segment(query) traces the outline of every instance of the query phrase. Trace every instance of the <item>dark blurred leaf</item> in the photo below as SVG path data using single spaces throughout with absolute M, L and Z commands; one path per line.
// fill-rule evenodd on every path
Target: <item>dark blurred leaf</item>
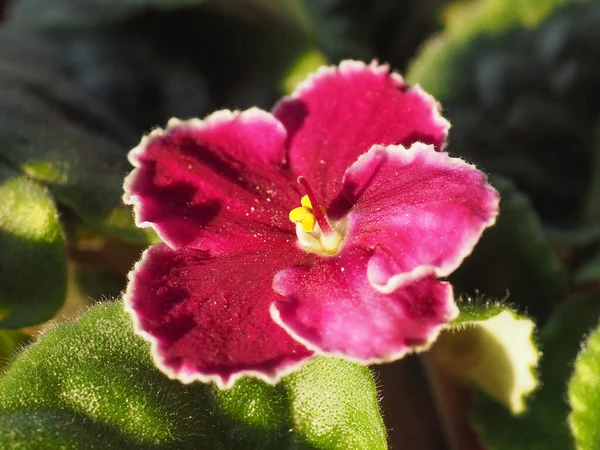
M 435 36 L 424 46 L 416 60 L 412 62 L 408 77 L 409 83 L 420 83 L 428 92 L 437 97 L 446 97 L 452 93 L 452 87 L 448 80 L 454 57 L 459 53 L 469 44 L 486 35 L 493 35 L 512 28 L 522 26 L 534 26 L 542 20 L 555 8 L 563 4 L 588 2 L 592 0 L 461 0 L 451 4 L 445 14 L 446 21 L 444 30 L 439 36 Z
M 563 229 L 581 227 L 592 209 L 587 204 L 593 180 L 591 172 L 594 137 L 600 114 L 600 4 L 587 1 L 556 9 L 535 28 L 515 27 L 515 24 L 537 23 L 555 3 L 570 2 L 525 1 L 518 7 L 511 1 L 502 6 L 498 0 L 487 0 L 473 5 L 474 12 L 491 20 L 495 10 L 499 23 L 476 22 L 472 31 L 461 31 L 465 21 L 455 22 L 464 15 L 458 14 L 449 21 L 448 34 L 461 36 L 461 45 L 446 54 L 443 71 L 437 66 L 432 73 L 444 86 L 431 85 L 434 95 L 440 95 L 446 110 L 445 115 L 453 125 L 448 151 L 476 163 L 485 170 L 511 179 L 521 191 L 529 197 L 545 226 Z M 512 28 L 509 32 L 491 34 L 497 25 L 499 29 Z M 425 73 L 421 79 L 413 74 L 414 79 L 422 82 L 428 78 Z M 506 23 L 501 17 L 506 12 Z
M 344 58 L 365 59 L 380 58 L 402 69 L 414 55 L 421 42 L 438 26 L 437 11 L 443 0 L 293 0 L 215 0 L 208 2 L 201 0 L 62 0 L 54 2 L 52 8 L 47 8 L 42 0 L 19 0 L 9 12 L 11 23 L 20 27 L 40 27 L 47 28 L 69 25 L 80 27 L 119 21 L 147 12 L 166 13 L 176 11 L 191 12 L 204 2 L 208 8 L 230 17 L 234 17 L 246 23 L 264 24 L 275 23 L 286 29 L 292 28 L 309 38 L 334 61 Z
M 307 36 L 299 29 L 267 16 L 256 22 L 221 14 L 207 6 L 192 10 L 142 16 L 135 21 L 142 35 L 151 39 L 152 45 L 164 55 L 170 55 L 171 60 L 195 73 L 201 73 L 204 78 L 205 87 L 210 94 L 211 103 L 208 111 L 195 111 L 181 112 L 169 110 L 170 115 L 187 115 L 202 116 L 219 108 L 240 109 L 256 106 L 269 110 L 282 94 L 281 85 L 292 64 L 311 47 Z M 180 107 L 188 101 L 188 97 L 184 91 L 170 102 Z M 167 59 L 163 64 L 172 65 Z
M 600 107 L 599 105 L 597 122 L 592 132 L 590 151 L 590 183 L 584 205 L 584 209 L 583 213 L 585 222 L 600 234 Z M 600 103 L 600 94 L 597 99 Z
M 205 2 L 207 0 L 53 0 L 51 6 L 43 0 L 17 0 L 8 10 L 9 20 L 21 26 L 41 26 L 46 27 L 70 25 L 85 26 L 93 25 L 98 23 L 114 21 L 148 9 L 169 10 L 194 6 Z
M 66 253 L 57 211 L 52 197 L 44 187 L 0 163 L 0 328 L 17 328 L 37 324 L 50 319 L 65 301 L 67 278 Z
M 68 67 L 60 50 L 37 38 L 5 32 L 0 37 L 0 156 L 13 167 L 48 186 L 59 202 L 73 209 L 83 219 L 107 232 L 116 234 L 126 239 L 145 240 L 144 235 L 133 226 L 132 213 L 121 204 L 123 178 L 128 169 L 124 154 L 136 139 L 135 135 L 103 105 L 78 87 L 69 77 Z
M 290 65 L 307 47 L 307 40 L 299 31 L 276 22 L 250 23 L 222 15 L 208 8 L 203 7 L 177 11 L 137 15 L 130 20 L 101 28 L 55 28 L 33 34 L 7 29 L 0 36 L 0 134 L 0 152 L 12 165 L 49 186 L 59 203 L 66 205 L 89 224 L 103 231 L 130 241 L 146 242 L 146 234 L 132 226 L 131 212 L 121 205 L 123 177 L 130 168 L 125 158 L 128 150 L 138 143 L 140 136 L 156 125 L 163 126 L 170 117 L 202 117 L 212 110 L 225 106 L 229 108 L 244 108 L 254 105 L 270 108 L 279 96 L 281 83 Z
M 451 277 L 457 293 L 473 293 L 477 290 L 486 296 L 497 298 L 504 298 L 508 295 L 508 302 L 517 305 L 543 323 L 554 307 L 566 294 L 567 285 L 565 271 L 553 253 L 544 236 L 541 224 L 526 198 L 515 189 L 512 183 L 499 177 L 492 177 L 491 182 L 501 193 L 500 213 L 496 225 L 486 231 L 472 253 Z
M 584 263 L 575 274 L 574 280 L 578 285 L 582 285 L 590 283 L 596 284 L 600 283 L 600 255 L 595 255 L 597 256 L 591 258 Z
M 121 273 L 113 269 L 103 268 L 92 268 L 75 268 L 73 271 L 74 280 L 81 295 L 88 299 L 97 302 L 117 298 L 125 288 L 126 282 L 126 277 Z
M 14 357 L 21 347 L 28 344 L 32 337 L 18 330 L 0 330 L 0 373 L 4 370 L 6 366 Z
M 165 14 L 159 22 L 153 14 L 121 24 L 91 29 L 66 29 L 47 32 L 42 35 L 61 50 L 60 58 L 68 64 L 69 78 L 75 82 L 80 90 L 84 91 L 120 119 L 130 130 L 127 145 L 122 148 L 122 156 L 139 140 L 141 135 L 157 125 L 161 126 L 172 116 L 185 117 L 203 116 L 212 108 L 206 79 L 203 74 L 204 66 L 197 64 L 204 58 L 199 50 L 194 58 L 190 52 L 195 43 L 176 46 L 175 40 L 184 41 L 184 36 L 174 36 L 176 21 L 170 19 L 171 15 Z
M 282 81 L 298 58 L 310 48 L 308 39 L 301 31 L 267 16 L 260 22 L 246 21 L 235 16 L 222 14 L 207 6 L 180 11 L 140 14 L 129 20 L 100 28 L 84 29 L 70 28 L 48 30 L 41 35 L 62 50 L 61 57 L 67 61 L 70 78 L 88 93 L 111 110 L 139 136 L 155 126 L 162 126 L 173 116 L 182 118 L 202 117 L 216 109 L 225 107 L 231 109 L 255 106 L 270 109 L 281 94 Z
M 240 380 L 231 390 L 223 391 L 201 383 L 186 385 L 169 379 L 153 366 L 148 344 L 133 333 L 133 326 L 120 301 L 95 307 L 73 324 L 65 325 L 45 333 L 37 343 L 24 350 L 0 379 L 0 448 L 55 448 L 64 444 L 66 448 L 191 449 L 382 449 L 386 448 L 385 429 L 378 411 L 375 384 L 368 368 L 335 358 L 318 358 L 274 387 L 253 379 Z
M 488 398 L 480 398 L 476 414 L 476 422 L 491 450 L 565 450 L 574 448 L 567 423 L 567 416 L 569 409 L 566 399 L 566 386 L 572 370 L 572 365 L 580 348 L 580 344 L 585 334 L 597 324 L 600 313 L 600 296 L 582 296 L 570 299 L 559 307 L 552 318 L 540 333 L 540 347 L 543 353 L 540 371 L 542 386 L 529 403 L 527 412 L 521 416 L 513 417 L 504 409 Z
M 301 0 L 306 9 L 311 32 L 319 46 L 333 61 L 346 58 L 369 60 L 375 58 L 391 63 L 394 67 L 403 69 L 410 59 L 414 57 L 419 46 L 438 27 L 437 12 L 443 1 L 437 0 Z

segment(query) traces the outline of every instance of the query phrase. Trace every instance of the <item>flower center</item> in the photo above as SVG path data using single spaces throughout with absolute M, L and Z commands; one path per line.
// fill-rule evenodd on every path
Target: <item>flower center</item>
M 327 217 L 325 208 L 320 205 L 315 195 L 308 182 L 304 177 L 300 176 L 297 181 L 304 186 L 307 194 L 301 198 L 301 206 L 295 208 L 290 211 L 289 216 L 290 220 L 296 224 L 296 232 L 299 244 L 304 250 L 326 256 L 331 256 L 338 253 L 343 243 L 344 231 L 344 225 L 342 221 L 334 223 L 330 222 Z

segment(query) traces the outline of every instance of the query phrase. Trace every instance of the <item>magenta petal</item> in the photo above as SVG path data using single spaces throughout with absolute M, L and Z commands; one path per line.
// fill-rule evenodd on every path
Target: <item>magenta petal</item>
M 260 238 L 269 232 L 294 234 L 294 229 L 287 217 L 288 211 L 296 205 L 300 196 L 296 189 L 296 180 L 283 169 L 285 162 L 284 145 L 287 135 L 283 126 L 269 113 L 254 108 L 243 112 L 219 111 L 202 121 L 195 119 L 183 122 L 175 119 L 170 121 L 167 130 L 156 130 L 142 140 L 139 146 L 130 152 L 130 160 L 136 168 L 126 179 L 124 201 L 134 205 L 137 226 L 152 226 L 166 243 L 173 248 L 197 247 L 209 250 L 215 254 L 224 250 L 221 236 L 243 234 Z M 249 246 L 240 240 L 236 243 L 244 250 Z M 250 227 L 253 233 L 244 233 Z
M 344 173 L 357 158 L 376 144 L 401 144 L 408 146 L 417 141 L 433 144 L 438 151 L 443 148 L 450 124 L 440 116 L 438 104 L 418 86 L 410 89 L 398 74 L 390 73 L 388 66 L 375 63 L 369 65 L 356 61 L 344 61 L 337 67 L 323 67 L 298 87 L 291 97 L 285 99 L 274 109 L 274 114 L 285 126 L 289 135 L 289 156 L 291 167 L 295 174 L 304 176 L 316 187 L 323 203 L 328 204 L 339 192 Z
M 293 250 L 286 252 L 257 253 L 214 257 L 203 251 L 194 249 L 173 250 L 162 243 L 148 249 L 130 276 L 130 281 L 125 297 L 125 306 L 134 319 L 137 333 L 152 343 L 152 352 L 156 365 L 170 377 L 188 383 L 195 380 L 214 381 L 222 388 L 230 387 L 241 376 L 255 376 L 273 384 L 307 360 L 312 352 L 292 339 L 285 331 L 271 320 L 268 307 L 279 297 L 272 289 L 270 280 L 279 268 L 289 266 L 295 257 L 306 258 Z
M 408 149 L 398 146 L 376 146 L 363 156 L 348 170 L 344 179 L 344 196 L 353 206 L 348 216 L 348 236 L 354 245 L 375 250 L 368 267 L 369 279 L 375 286 L 384 291 L 392 291 L 399 285 L 420 277 L 432 267 L 437 277 L 446 276 L 456 269 L 465 257 L 469 255 L 485 228 L 493 224 L 498 213 L 499 195 L 488 183 L 485 175 L 474 167 L 457 158 L 452 158 L 445 153 L 435 152 L 433 146 L 417 143 Z
M 345 250 L 337 257 L 321 260 L 313 267 L 285 269 L 274 278 L 274 289 L 287 297 L 287 300 L 277 301 L 270 310 L 274 320 L 282 325 L 296 339 L 317 352 L 341 356 L 367 364 L 396 360 L 408 352 L 418 350 L 433 342 L 443 325 L 456 316 L 458 312 L 453 299 L 452 287 L 449 283 L 437 281 L 433 275 L 427 275 L 388 294 L 373 289 L 366 275 L 366 265 L 369 258 L 369 252 L 355 248 Z

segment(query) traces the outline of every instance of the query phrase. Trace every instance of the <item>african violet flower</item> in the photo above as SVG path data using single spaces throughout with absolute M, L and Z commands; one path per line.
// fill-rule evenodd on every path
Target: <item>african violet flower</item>
M 493 223 L 498 210 L 498 194 L 476 168 L 442 152 L 449 126 L 433 99 L 417 87 L 409 89 L 398 74 L 389 73 L 387 66 L 347 61 L 336 67 L 321 68 L 270 113 L 254 108 L 243 112 L 218 111 L 204 120 L 170 121 L 166 130 L 156 129 L 129 154 L 135 168 L 125 183 L 125 201 L 133 205 L 138 226 L 153 227 L 164 242 L 148 249 L 132 272 L 124 301 L 139 333 L 151 342 L 154 361 L 168 376 L 184 381 L 215 381 L 221 387 L 230 387 L 238 377 L 251 375 L 273 383 L 316 354 L 338 355 L 367 364 L 394 360 L 431 343 L 444 325 L 458 314 L 450 283 L 437 280 L 451 273 L 471 251 L 484 229 Z

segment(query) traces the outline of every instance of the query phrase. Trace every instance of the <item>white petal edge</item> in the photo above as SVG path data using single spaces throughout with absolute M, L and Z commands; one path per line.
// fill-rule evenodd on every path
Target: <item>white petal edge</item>
M 441 267 L 425 265 L 415 267 L 411 271 L 392 275 L 385 284 L 379 284 L 374 281 L 375 275 L 372 271 L 368 271 L 368 278 L 373 288 L 380 292 L 388 294 L 402 286 L 421 278 L 426 274 L 433 274 L 438 278 L 446 277 L 459 267 L 463 260 L 470 255 L 485 230 L 495 224 L 499 210 L 500 195 L 487 181 L 487 177 L 481 171 L 482 182 L 486 183 L 486 188 L 495 199 L 494 203 L 490 205 L 491 214 L 489 219 L 483 223 L 478 233 L 473 233 L 470 240 L 464 243 L 462 250 L 455 259 L 448 262 Z M 443 152 L 436 152 L 433 145 L 416 142 L 408 148 L 401 145 L 392 145 L 386 146 L 376 145 L 359 157 L 355 163 L 347 170 L 346 174 L 354 170 L 360 170 L 364 165 L 368 164 L 373 154 L 377 152 L 385 152 L 390 159 L 394 159 L 404 164 L 408 164 L 422 154 L 425 159 L 446 167 L 453 165 L 460 170 L 477 170 L 476 166 L 468 163 L 458 158 L 454 158 Z
M 422 346 L 409 347 L 397 352 L 393 352 L 378 358 L 361 359 L 350 356 L 342 352 L 328 352 L 324 351 L 319 347 L 303 338 L 297 334 L 282 321 L 280 314 L 274 301 L 270 308 L 271 319 L 280 326 L 295 340 L 310 350 L 312 350 L 316 356 L 329 356 L 341 358 L 346 360 L 364 365 L 389 363 L 403 358 L 408 355 L 420 353 L 426 351 L 430 348 L 447 325 L 442 324 L 429 336 L 429 340 Z M 448 287 L 448 304 L 453 306 L 451 314 L 454 314 L 454 308 L 458 309 L 454 301 L 453 287 L 448 282 L 438 281 Z
M 392 71 L 388 64 L 380 64 L 375 58 L 370 64 L 357 60 L 342 60 L 339 65 L 323 66 L 319 67 L 316 71 L 309 74 L 304 81 L 298 84 L 292 93 L 288 96 L 283 97 L 272 109 L 275 116 L 281 104 L 288 101 L 300 98 L 306 93 L 313 89 L 315 85 L 324 79 L 337 73 L 344 75 L 350 75 L 354 73 L 361 73 L 368 69 L 375 74 L 389 74 L 392 79 L 397 83 L 398 87 L 403 88 L 408 86 L 403 77 L 398 72 Z M 433 96 L 428 94 L 418 83 L 408 90 L 415 92 L 424 99 L 431 108 L 434 123 L 443 130 L 445 137 L 442 147 L 442 152 L 447 145 L 447 138 L 449 130 L 451 126 L 450 122 L 441 115 L 442 109 L 441 105 Z
M 152 359 L 156 367 L 169 378 L 179 381 L 184 384 L 189 384 L 196 381 L 207 383 L 214 382 L 219 389 L 224 390 L 232 388 L 239 379 L 249 377 L 259 379 L 271 385 L 277 384 L 284 377 L 294 372 L 317 355 L 308 356 L 303 360 L 282 365 L 281 368 L 265 372 L 253 370 L 243 370 L 235 373 L 225 379 L 219 374 L 204 374 L 184 365 L 179 370 L 175 370 L 165 364 L 160 351 L 158 339 L 144 330 L 132 304 L 133 295 L 136 288 L 135 273 L 144 267 L 148 254 L 157 246 L 155 245 L 146 249 L 139 260 L 128 274 L 128 284 L 123 299 L 125 312 L 129 314 L 133 322 L 135 334 L 141 337 L 146 341 L 150 343 Z
M 236 120 L 243 122 L 250 122 L 257 119 L 272 121 L 275 126 L 282 135 L 284 142 L 288 132 L 280 121 L 269 112 L 253 107 L 243 111 L 222 109 L 211 114 L 204 119 L 195 118 L 184 120 L 172 118 L 168 121 L 166 129 L 156 128 L 142 138 L 139 144 L 128 153 L 128 159 L 134 168 L 125 178 L 123 187 L 124 191 L 122 199 L 125 204 L 133 206 L 135 225 L 140 228 L 153 228 L 162 241 L 174 249 L 169 240 L 159 228 L 154 226 L 153 222 L 139 220 L 141 212 L 141 202 L 138 196 L 132 193 L 132 186 L 139 173 L 140 162 L 141 157 L 152 142 L 175 129 L 193 129 L 198 131 Z

